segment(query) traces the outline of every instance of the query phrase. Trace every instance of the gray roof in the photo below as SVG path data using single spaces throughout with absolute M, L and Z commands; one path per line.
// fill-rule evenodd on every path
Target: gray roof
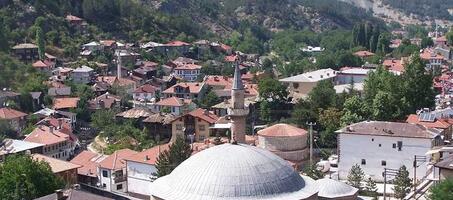
M 93 69 L 87 66 L 84 65 L 80 67 L 73 70 L 73 72 L 83 72 L 81 73 L 89 72 L 93 71 Z
M 285 82 L 316 82 L 327 79 L 333 78 L 335 77 L 337 72 L 335 70 L 328 68 L 326 69 L 322 69 L 293 76 L 281 79 L 278 81 Z
M 325 178 L 316 181 L 319 187 L 319 191 L 318 195 L 319 197 L 328 198 L 335 198 L 348 197 L 353 196 L 358 194 L 358 189 L 348 185 L 345 183 L 331 179 Z
M 236 62 L 235 69 L 233 83 L 232 91 L 233 90 L 244 90 L 244 88 L 241 77 L 241 73 L 239 67 L 239 66 Z
M 435 166 L 439 168 L 453 170 L 453 156 L 449 156 L 445 158 L 441 161 L 435 164 Z
M 25 141 L 19 140 L 9 139 L 5 139 L 2 143 L 0 147 L 0 155 L 3 155 L 8 154 L 21 152 L 39 147 L 41 147 L 45 145 L 32 142 Z
M 241 200 L 260 199 L 275 200 L 279 199 L 292 200 L 296 200 L 305 199 L 316 195 L 318 188 L 314 180 L 296 173 L 289 163 L 267 150 L 252 146 L 241 144 L 236 145 L 227 143 L 209 148 L 194 155 L 182 163 L 170 174 L 154 181 L 151 185 L 150 189 L 152 196 L 167 200 L 189 199 L 194 200 L 208 199 L 215 200 Z
M 368 135 L 382 136 L 395 137 L 420 138 L 426 138 L 431 139 L 436 137 L 440 133 L 438 130 L 432 129 L 427 128 L 421 125 L 405 123 L 394 122 L 376 121 L 363 121 L 358 123 L 352 124 L 341 129 L 336 132 L 343 134 Z
M 71 189 L 64 192 L 64 196 L 69 200 L 114 200 L 111 198 L 105 197 L 98 195 L 94 194 L 79 190 L 78 190 Z M 55 193 L 45 196 L 41 197 L 34 200 L 53 200 L 57 199 L 57 194 Z

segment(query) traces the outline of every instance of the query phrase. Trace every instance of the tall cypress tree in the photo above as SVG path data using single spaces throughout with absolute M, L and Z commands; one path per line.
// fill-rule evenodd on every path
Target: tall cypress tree
M 42 60 L 44 59 L 45 51 L 45 44 L 43 31 L 41 27 L 37 27 L 36 32 L 36 40 L 38 47 L 38 51 L 39 59 Z

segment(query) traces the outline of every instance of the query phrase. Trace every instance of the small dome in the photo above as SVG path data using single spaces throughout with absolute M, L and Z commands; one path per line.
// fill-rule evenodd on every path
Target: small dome
M 272 153 L 266 150 L 252 146 L 240 144 L 236 145 L 232 144 L 222 144 L 202 151 L 194 155 L 182 163 L 170 174 L 160 178 L 153 182 L 150 189 L 151 195 L 160 199 L 169 200 L 190 199 L 194 200 L 201 199 L 238 200 L 260 199 L 273 200 L 281 199 L 290 200 L 296 200 L 305 199 L 316 195 L 318 189 L 315 181 L 309 177 L 301 176 L 284 160 Z
M 319 187 L 319 191 L 318 196 L 321 198 L 336 198 L 352 196 L 357 195 L 358 189 L 348 185 L 345 183 L 338 181 L 326 178 L 324 178 L 316 181 Z

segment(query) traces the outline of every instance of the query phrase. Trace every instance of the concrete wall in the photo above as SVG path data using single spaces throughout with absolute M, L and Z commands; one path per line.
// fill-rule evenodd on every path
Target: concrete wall
M 128 174 L 127 175 L 128 179 L 127 183 L 128 187 L 128 192 L 144 195 L 151 195 L 151 191 L 149 189 L 152 182 L 152 177 L 154 177 L 153 174 L 157 173 L 157 170 L 155 166 L 147 164 L 134 162 L 132 161 L 127 161 L 127 170 Z
M 350 134 L 339 134 L 338 140 L 339 158 L 339 176 L 342 180 L 347 179 L 348 172 L 354 164 L 359 164 L 366 175 L 370 175 L 375 181 L 383 181 L 382 173 L 386 167 L 387 168 L 397 169 L 403 165 L 408 169 L 410 178 L 413 178 L 413 163 L 414 155 L 425 155 L 426 152 L 431 149 L 431 139 L 417 138 L 385 137 L 387 136 L 356 135 Z M 420 178 L 424 176 L 427 170 L 426 163 L 417 168 L 417 177 Z M 393 144 L 397 144 L 398 141 L 402 141 L 403 145 L 401 151 L 398 151 L 398 147 L 393 148 Z M 365 159 L 366 164 L 361 164 L 362 159 Z M 386 161 L 386 166 L 382 165 L 381 161 Z

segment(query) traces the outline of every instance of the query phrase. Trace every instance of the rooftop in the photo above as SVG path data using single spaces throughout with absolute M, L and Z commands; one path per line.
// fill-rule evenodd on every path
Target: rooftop
M 115 151 L 113 154 L 110 155 L 99 163 L 99 166 L 103 168 L 114 170 L 122 169 L 122 168 L 126 167 L 126 161 L 125 163 L 124 159 L 130 157 L 135 154 L 137 154 L 137 152 L 129 149 L 123 149 Z
M 279 80 L 282 82 L 317 82 L 322 80 L 329 79 L 335 77 L 337 72 L 334 70 L 329 68 L 327 69 L 322 69 L 310 72 L 309 72 L 294 76 L 281 79 Z
M 133 119 L 144 118 L 151 116 L 153 114 L 155 114 L 150 110 L 146 108 L 136 107 L 131 109 L 130 109 L 126 111 L 119 113 L 116 116 L 118 117 L 129 118 Z
M 161 152 L 169 149 L 169 145 L 167 144 L 163 144 L 165 145 L 160 145 L 144 150 L 143 151 L 126 158 L 124 159 L 127 161 L 131 161 L 145 164 L 154 165 L 155 165 L 158 157 L 160 153 Z
M 38 48 L 38 46 L 34 44 L 30 43 L 21 43 L 23 44 L 18 44 L 12 47 L 12 49 L 27 49 L 34 48 Z
M 81 167 L 80 165 L 75 164 L 65 161 L 57 159 L 42 155 L 43 154 L 33 154 L 32 157 L 34 160 L 47 162 L 50 166 L 53 173 L 58 173 L 74 169 Z
M 70 135 L 69 135 L 58 130 L 55 130 L 55 128 L 41 125 L 37 127 L 23 140 L 25 141 L 37 143 L 41 144 L 50 145 L 70 140 Z
M 150 84 L 147 84 L 143 85 L 137 88 L 134 92 L 135 93 L 154 93 L 157 89 L 158 91 L 158 88 Z
M 23 117 L 27 116 L 27 114 L 13 109 L 11 108 L 3 107 L 5 108 L 0 108 L 0 119 L 14 119 Z
M 319 189 L 318 196 L 320 197 L 332 199 L 355 196 L 358 194 L 358 189 L 348 185 L 347 184 L 336 180 L 325 178 L 317 180 L 316 179 L 317 185 L 318 183 Z
M 61 109 L 72 108 L 76 108 L 78 103 L 80 99 L 76 97 L 69 97 L 65 98 L 55 98 L 54 100 L 53 109 Z
M 178 83 L 167 89 L 162 92 L 165 93 L 175 93 L 175 88 L 180 87 L 184 88 L 188 88 L 190 93 L 194 94 L 198 94 L 200 92 L 204 85 L 204 83 L 193 82 L 189 83 L 188 82 L 184 82 L 182 83 Z
M 42 144 L 31 142 L 19 140 L 9 139 L 4 139 L 1 146 L 0 147 L 0 155 L 3 155 L 16 153 L 21 152 L 32 149 L 44 146 L 44 144 Z
M 80 153 L 69 162 L 82 166 L 76 170 L 79 175 L 81 175 L 95 177 L 97 177 L 98 173 L 97 167 L 101 161 L 105 159 L 108 156 L 100 154 L 85 150 Z
M 449 155 L 451 156 L 449 156 L 445 158 L 441 161 L 435 164 L 435 166 L 439 168 L 453 170 L 453 156 Z
M 177 107 L 192 103 L 192 100 L 190 99 L 182 99 L 175 97 L 171 97 L 163 99 L 162 99 L 155 104 L 155 105 L 164 106 L 172 106 Z
M 439 131 L 432 129 L 427 128 L 421 125 L 410 124 L 406 123 L 393 122 L 375 121 L 365 121 L 353 124 L 339 130 L 336 132 L 343 134 L 368 135 L 382 136 L 395 137 L 420 138 L 424 138 L 431 139 L 438 135 Z
M 78 73 L 76 72 L 81 73 L 85 73 L 92 72 L 93 70 L 93 69 L 87 66 L 83 65 L 82 66 L 77 68 L 73 70 L 73 74 L 74 72 Z
M 375 55 L 374 53 L 367 51 L 358 51 L 353 54 L 359 57 L 369 57 Z
M 259 136 L 274 137 L 292 137 L 303 136 L 307 135 L 307 131 L 303 129 L 287 124 L 275 124 L 275 125 L 268 127 L 257 132 Z
M 113 200 L 113 199 L 101 196 L 83 191 L 82 190 L 68 189 L 70 190 L 63 191 L 63 193 L 65 197 L 66 200 Z M 36 200 L 55 200 L 57 199 L 57 195 L 58 194 L 54 193 L 35 199 Z

